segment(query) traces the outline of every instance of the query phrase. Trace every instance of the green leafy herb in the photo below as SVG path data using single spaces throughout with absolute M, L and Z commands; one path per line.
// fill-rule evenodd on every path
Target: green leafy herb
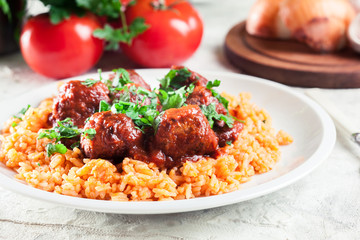
M 118 18 L 120 14 L 121 8 L 122 6 L 121 1 L 117 0 L 76 0 L 76 2 L 78 6 L 86 9 L 89 10 L 95 14 L 101 16 L 107 16 L 113 18 Z
M 15 127 L 19 124 L 15 122 L 14 122 L 10 125 L 13 127 Z
M 184 82 L 191 76 L 191 73 L 186 67 L 179 69 L 172 69 L 168 72 L 164 78 L 160 80 L 161 89 L 166 90 L 167 90 L 170 88 L 176 89 L 180 88 L 184 86 Z
M 112 83 L 112 87 L 115 88 L 123 87 L 124 85 L 129 83 L 133 83 L 130 79 L 130 75 L 128 71 L 126 69 L 122 68 L 118 68 L 118 69 L 111 70 L 115 73 L 115 76 Z
M 76 126 L 74 126 L 74 125 L 70 118 L 66 118 L 66 119 L 62 121 L 58 121 L 56 126 L 52 129 L 48 129 L 44 131 L 39 133 L 38 139 L 47 138 L 52 140 L 56 143 L 51 143 L 47 144 L 46 149 L 48 156 L 50 156 L 54 153 L 57 152 L 62 154 L 66 153 L 66 148 L 63 144 L 59 143 L 62 139 L 67 139 L 76 137 L 80 135 L 81 134 L 85 134 L 87 138 L 91 139 L 95 136 L 96 132 L 95 129 L 91 129 L 91 128 L 86 130 L 80 129 Z
M 22 120 L 22 116 L 25 115 L 28 110 L 31 106 L 32 105 L 27 105 L 27 107 L 23 108 L 15 115 L 13 115 L 13 117 L 18 119 Z
M 66 146 L 60 143 L 55 144 L 49 143 L 48 143 L 45 148 L 47 152 L 47 156 L 50 157 L 52 154 L 57 153 L 64 154 L 68 151 L 67 150 Z
M 91 128 L 84 130 L 83 133 L 85 136 L 87 138 L 91 140 L 95 137 L 96 133 L 96 130 Z
M 75 14 L 79 16 L 83 16 L 85 13 L 85 9 L 79 6 L 78 5 L 76 1 L 72 0 L 40 0 L 44 5 L 49 7 L 50 9 L 49 13 L 50 15 L 50 20 L 52 24 L 57 24 L 64 20 L 69 18 L 71 14 Z
M 80 141 L 78 141 L 74 143 L 69 147 L 73 149 L 76 147 L 79 147 L 80 145 Z
M 111 107 L 106 101 L 102 100 L 99 105 L 99 112 L 108 111 L 112 108 Z
M 228 110 L 228 106 L 229 102 L 226 98 L 222 97 L 213 87 L 217 87 L 220 86 L 221 81 L 219 80 L 215 80 L 214 82 L 210 81 L 207 83 L 206 88 L 210 90 L 211 91 L 213 96 L 218 99 L 219 102 L 224 106 L 226 110 Z
M 87 86 L 87 87 L 91 87 L 98 82 L 100 81 L 98 80 L 91 79 L 87 79 L 83 81 L 81 81 L 81 84 Z
M 36 166 L 41 166 L 39 162 L 35 163 L 38 165 Z
M 81 84 L 87 86 L 87 87 L 91 87 L 96 84 L 96 83 L 101 82 L 103 81 L 102 74 L 102 70 L 100 69 L 98 69 L 99 78 L 98 80 L 96 79 L 89 79 L 89 78 L 83 81 L 81 81 Z
M 215 103 L 211 103 L 211 104 L 207 106 L 205 105 L 201 105 L 200 107 L 204 115 L 206 116 L 211 127 L 212 129 L 215 120 L 223 120 L 228 127 L 231 128 L 233 127 L 234 119 L 230 116 L 222 114 L 217 113 Z
M 210 81 L 209 80 L 206 86 L 207 89 L 212 89 L 214 87 L 219 87 L 221 82 L 220 80 L 214 80 L 214 82 Z
M 174 91 L 175 90 L 170 91 L 166 91 L 162 89 L 159 89 L 159 92 L 158 97 L 163 107 L 164 112 L 166 110 L 172 108 L 178 108 L 183 107 L 187 98 L 193 91 L 195 87 L 192 83 L 190 86 L 184 86 Z
M 139 18 L 134 19 L 132 23 L 129 26 L 115 29 L 108 24 L 105 25 L 103 29 L 97 29 L 93 32 L 93 36 L 97 37 L 98 38 L 106 40 L 108 43 L 106 47 L 106 50 L 118 50 L 119 48 L 119 44 L 120 42 L 125 43 L 129 45 L 131 45 L 132 41 L 133 38 L 137 36 L 146 31 L 149 27 L 145 22 L 146 21 L 142 18 L 137 17 Z
M 159 115 L 159 113 L 156 109 L 156 106 L 151 105 L 141 106 L 139 103 L 125 102 L 120 101 L 120 102 L 114 104 L 111 108 L 112 112 L 115 113 L 120 113 L 124 114 L 133 120 L 134 124 L 140 128 L 142 130 L 147 127 L 154 127 L 155 122 L 155 118 Z
M 8 18 L 10 21 L 12 18 L 12 17 L 9 5 L 7 1 L 8 0 L 0 0 L 0 8 L 2 11 Z
M 226 144 L 230 146 L 232 143 L 231 141 L 226 141 Z

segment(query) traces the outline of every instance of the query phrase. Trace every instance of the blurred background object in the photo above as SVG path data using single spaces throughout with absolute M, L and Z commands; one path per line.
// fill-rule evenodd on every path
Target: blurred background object
M 5 54 L 13 52 L 18 50 L 18 43 L 19 35 L 21 30 L 21 26 L 25 8 L 26 6 L 26 0 L 13 0 L 9 1 L 5 0 L 1 0 L 0 3 L 0 54 Z

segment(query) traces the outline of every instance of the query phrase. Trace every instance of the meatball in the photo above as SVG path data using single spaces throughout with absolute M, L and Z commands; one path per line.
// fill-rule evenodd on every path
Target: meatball
M 196 86 L 193 91 L 189 96 L 186 101 L 187 104 L 192 105 L 199 105 L 197 106 L 205 105 L 207 106 L 211 104 L 211 103 L 215 103 L 217 113 L 226 115 L 227 114 L 227 110 L 225 109 L 224 105 L 219 102 L 218 99 L 213 96 L 211 91 L 205 87 L 201 86 Z
M 199 107 L 195 105 L 189 105 L 176 109 L 169 109 L 164 112 L 162 119 L 159 125 L 154 139 L 155 147 L 159 149 L 168 156 L 176 160 L 177 160 L 191 156 L 200 155 L 210 155 L 216 152 L 218 145 L 218 139 L 209 124 L 209 123 Z
M 91 128 L 96 130 L 95 137 L 91 139 L 83 135 L 81 137 L 81 146 L 86 156 L 90 158 L 95 158 L 116 159 L 132 155 L 130 152 L 141 147 L 143 140 L 143 133 L 137 128 L 136 128 L 131 118 L 128 117 L 124 114 L 114 114 L 110 111 L 105 112 L 101 112 L 93 114 L 85 126 L 84 131 Z
M 189 84 L 194 83 L 195 86 L 206 86 L 208 81 L 206 78 L 199 74 L 188 69 L 189 70 L 191 74 L 189 78 L 184 82 L 184 85 L 191 85 Z M 185 68 L 186 67 L 180 66 L 172 66 L 171 69 L 178 70 Z
M 54 99 L 52 121 L 53 119 L 54 124 L 58 121 L 63 120 L 67 118 L 71 118 L 74 124 L 79 127 L 83 127 L 85 120 L 98 110 L 100 101 L 105 100 L 103 101 L 109 102 L 110 100 L 108 95 L 109 91 L 106 85 L 100 82 L 98 82 L 91 86 L 87 86 L 83 85 L 81 81 L 69 81 L 61 86 L 59 90 L 58 96 Z
M 228 142 L 234 142 L 238 137 L 244 126 L 243 123 L 236 121 L 235 121 L 232 128 L 230 128 L 227 126 L 225 126 L 221 128 L 219 127 L 215 127 L 214 129 L 215 133 L 218 138 L 218 142 L 220 147 L 224 147 L 227 143 Z

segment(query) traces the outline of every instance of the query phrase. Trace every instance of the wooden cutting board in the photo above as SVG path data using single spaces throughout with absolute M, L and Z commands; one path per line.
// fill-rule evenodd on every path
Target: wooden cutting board
M 336 53 L 324 54 L 315 53 L 310 48 L 303 44 L 290 40 L 284 40 L 264 39 L 252 36 L 247 33 L 245 29 L 245 22 L 241 22 L 232 28 L 228 33 L 225 40 L 225 52 L 227 57 L 231 63 L 248 74 L 268 79 L 292 86 L 330 88 L 360 88 L 360 55 L 348 48 Z

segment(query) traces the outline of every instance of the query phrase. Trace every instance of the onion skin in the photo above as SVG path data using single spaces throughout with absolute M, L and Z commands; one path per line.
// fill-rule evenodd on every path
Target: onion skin
M 317 52 L 330 52 L 338 50 L 342 48 L 346 45 L 346 33 L 349 25 L 355 16 L 355 10 L 348 0 L 258 0 L 255 4 L 250 13 L 247 23 L 247 30 L 249 34 L 267 38 L 292 38 L 304 43 Z

